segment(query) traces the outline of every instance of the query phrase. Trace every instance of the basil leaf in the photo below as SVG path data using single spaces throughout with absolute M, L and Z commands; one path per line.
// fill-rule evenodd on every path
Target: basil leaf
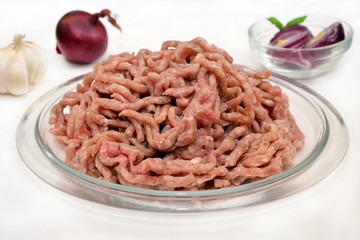
M 292 20 L 287 23 L 285 27 L 291 26 L 294 25 L 298 25 L 303 22 L 305 21 L 303 20 L 305 20 L 307 16 L 305 15 L 306 16 L 299 17 Z
M 278 30 L 282 30 L 283 29 L 283 25 L 279 20 L 274 17 L 270 17 L 266 19 L 268 20 L 278 28 L 280 29 Z

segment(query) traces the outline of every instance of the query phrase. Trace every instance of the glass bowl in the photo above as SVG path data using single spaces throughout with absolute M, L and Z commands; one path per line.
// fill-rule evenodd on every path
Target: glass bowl
M 247 209 L 252 206 L 256 206 L 289 196 L 308 188 L 325 177 L 335 169 L 343 158 L 347 150 L 348 142 L 348 135 L 346 127 L 341 117 L 331 104 L 309 88 L 297 82 L 273 75 L 269 79 L 272 83 L 280 86 L 288 95 L 290 102 L 290 110 L 297 121 L 300 128 L 306 135 L 306 144 L 295 156 L 295 166 L 275 176 L 259 181 L 238 186 L 215 190 L 193 191 L 166 191 L 145 189 L 125 186 L 100 180 L 77 171 L 68 166 L 64 162 L 65 154 L 62 146 L 56 143 L 53 136 L 49 132 L 50 127 L 48 123 L 50 109 L 57 103 L 66 92 L 74 90 L 77 84 L 81 83 L 82 75 L 70 80 L 50 90 L 33 103 L 24 114 L 18 126 L 16 139 L 19 154 L 28 168 L 40 178 L 57 189 L 76 197 L 98 203 L 99 208 L 104 207 L 113 214 L 124 209 L 148 212 L 167 213 L 194 213 L 227 210 L 236 208 Z
M 292 79 L 306 79 L 318 76 L 332 69 L 350 47 L 353 39 L 353 29 L 349 24 L 342 20 L 336 18 L 324 16 L 308 16 L 303 24 L 316 36 L 325 28 L 338 21 L 343 25 L 345 36 L 344 40 L 331 45 L 315 48 L 294 49 L 277 47 L 269 45 L 270 40 L 279 30 L 265 18 L 253 24 L 248 30 L 249 42 L 251 49 L 254 51 L 262 65 L 266 68 L 271 70 L 276 73 Z

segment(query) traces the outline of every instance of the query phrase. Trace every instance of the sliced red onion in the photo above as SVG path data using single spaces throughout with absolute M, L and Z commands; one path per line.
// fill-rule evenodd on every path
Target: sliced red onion
M 277 49 L 273 49 L 267 53 L 272 55 L 274 59 L 275 64 L 294 68 L 295 69 L 301 69 L 305 70 L 310 69 L 314 66 L 314 62 L 313 57 L 309 54 L 305 52 L 293 51 L 288 51 L 289 48 L 294 49 L 302 49 L 309 40 L 313 38 L 313 36 L 309 29 L 305 26 L 301 25 L 292 25 L 285 28 L 280 31 L 271 39 L 270 44 L 273 46 L 284 48 L 287 48 L 286 50 Z
M 333 44 L 341 41 L 345 39 L 345 35 L 343 25 L 339 22 L 335 22 L 335 23 L 326 28 L 322 31 L 316 36 L 311 39 L 310 40 L 305 46 L 307 48 L 313 48 L 325 46 Z
M 274 64 L 278 65 L 285 66 L 288 68 L 305 70 L 309 70 L 313 68 L 315 64 L 313 57 L 309 52 L 300 52 L 296 50 L 292 51 L 288 49 L 284 50 L 278 49 L 280 50 L 272 50 L 268 52 L 273 58 L 272 60 Z
M 297 49 L 302 48 L 305 46 L 306 42 L 313 38 L 313 36 L 309 29 L 305 26 L 301 25 L 293 25 L 280 30 L 270 41 L 270 45 L 278 47 L 288 48 L 292 48 Z

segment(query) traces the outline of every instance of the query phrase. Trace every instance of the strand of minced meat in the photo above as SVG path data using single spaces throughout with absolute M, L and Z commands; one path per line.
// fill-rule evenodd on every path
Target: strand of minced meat
M 152 189 L 173 190 L 203 190 L 234 186 L 263 179 L 275 175 L 292 166 L 295 153 L 304 143 L 304 137 L 289 110 L 289 100 L 279 87 L 265 80 L 270 76 L 271 72 L 244 71 L 240 66 L 233 64 L 231 56 L 223 50 L 201 38 L 196 38 L 190 41 L 167 41 L 162 44 L 161 50 L 153 52 L 142 48 L 137 54 L 123 53 L 111 56 L 106 60 L 95 65 L 93 71 L 86 74 L 74 92 L 67 93 L 51 110 L 49 122 L 52 126 L 51 132 L 59 143 L 65 145 L 66 156 L 65 161 L 68 165 L 86 174 L 108 181 L 125 185 Z

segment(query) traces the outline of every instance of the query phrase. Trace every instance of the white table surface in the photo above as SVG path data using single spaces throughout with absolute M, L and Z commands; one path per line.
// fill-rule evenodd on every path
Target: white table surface
M 98 1 L 94 3 L 87 1 L 33 1 L 9 1 L 0 8 L 0 47 L 8 45 L 16 33 L 26 33 L 26 39 L 37 43 L 46 53 L 48 60 L 48 70 L 46 75 L 32 91 L 26 95 L 19 97 L 0 94 L 0 239 L 196 239 L 241 239 L 360 239 L 360 132 L 359 128 L 360 112 L 360 44 L 358 35 L 360 26 L 360 0 L 317 0 L 287 1 L 281 0 L 235 1 L 217 0 L 201 1 L 182 0 L 174 1 Z M 27 168 L 17 152 L 15 135 L 18 123 L 22 115 L 31 103 L 48 90 L 66 80 L 91 70 L 93 65 L 80 65 L 72 64 L 56 53 L 55 27 L 59 19 L 68 11 L 79 9 L 93 13 L 108 8 L 119 15 L 118 22 L 123 28 L 123 34 L 119 32 L 105 21 L 109 36 L 109 45 L 106 53 L 99 61 L 104 60 L 108 54 L 126 51 L 137 51 L 141 48 L 158 50 L 162 42 L 169 39 L 189 40 L 199 35 L 228 51 L 238 63 L 255 67 L 260 65 L 248 46 L 247 29 L 253 22 L 271 15 L 286 19 L 307 14 L 325 14 L 344 19 L 353 26 L 355 33 L 352 47 L 334 69 L 326 75 L 302 82 L 329 100 L 338 110 L 344 119 L 349 130 L 350 142 L 348 152 L 339 167 L 331 174 L 317 185 L 296 195 L 262 206 L 256 211 L 244 213 L 236 210 L 229 212 L 209 214 L 196 214 L 189 216 L 159 215 L 126 211 L 120 216 L 112 216 L 98 210 L 96 205 L 69 196 L 44 183 Z

